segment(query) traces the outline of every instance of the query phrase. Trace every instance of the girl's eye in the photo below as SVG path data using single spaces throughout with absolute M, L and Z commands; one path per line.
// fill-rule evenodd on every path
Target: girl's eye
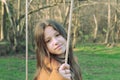
M 49 40 L 44 41 L 47 43 L 48 43 L 51 41 Z
M 59 36 L 61 34 L 57 33 L 56 36 Z

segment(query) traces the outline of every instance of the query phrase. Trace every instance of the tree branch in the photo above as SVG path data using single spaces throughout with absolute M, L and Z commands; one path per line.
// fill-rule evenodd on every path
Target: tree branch
M 28 15 L 32 14 L 39 11 L 44 9 L 53 7 L 59 5 L 56 3 L 52 5 L 48 5 L 37 9 L 32 11 L 28 12 Z M 23 19 L 25 16 L 25 14 L 20 17 L 20 18 L 17 22 L 17 24 L 19 24 L 22 18 Z

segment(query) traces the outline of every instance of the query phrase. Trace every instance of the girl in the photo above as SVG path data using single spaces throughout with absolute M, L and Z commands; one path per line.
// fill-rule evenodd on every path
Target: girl
M 35 33 L 36 50 L 37 66 L 37 70 L 36 75 L 34 79 L 35 80 L 82 80 L 81 75 L 80 68 L 76 62 L 73 56 L 73 53 L 72 48 L 70 43 L 69 51 L 68 60 L 68 64 L 66 64 L 64 63 L 65 57 L 66 45 L 67 35 L 64 29 L 60 24 L 55 21 L 51 20 L 47 20 L 41 23 L 37 23 L 39 24 L 35 27 L 34 35 Z

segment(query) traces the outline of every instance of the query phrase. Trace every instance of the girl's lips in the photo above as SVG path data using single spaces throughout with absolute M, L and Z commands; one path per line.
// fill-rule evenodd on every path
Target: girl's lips
M 58 49 L 62 48 L 61 47 L 61 45 L 60 45 L 56 47 L 55 50 Z

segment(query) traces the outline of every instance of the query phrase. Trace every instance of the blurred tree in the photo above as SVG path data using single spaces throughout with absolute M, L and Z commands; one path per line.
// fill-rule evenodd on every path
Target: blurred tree
M 4 4 L 1 0 L 1 20 L 0 33 L 0 40 L 3 40 L 4 39 L 3 28 L 4 24 L 3 26 L 4 22 L 4 17 L 3 19 L 4 13 Z

